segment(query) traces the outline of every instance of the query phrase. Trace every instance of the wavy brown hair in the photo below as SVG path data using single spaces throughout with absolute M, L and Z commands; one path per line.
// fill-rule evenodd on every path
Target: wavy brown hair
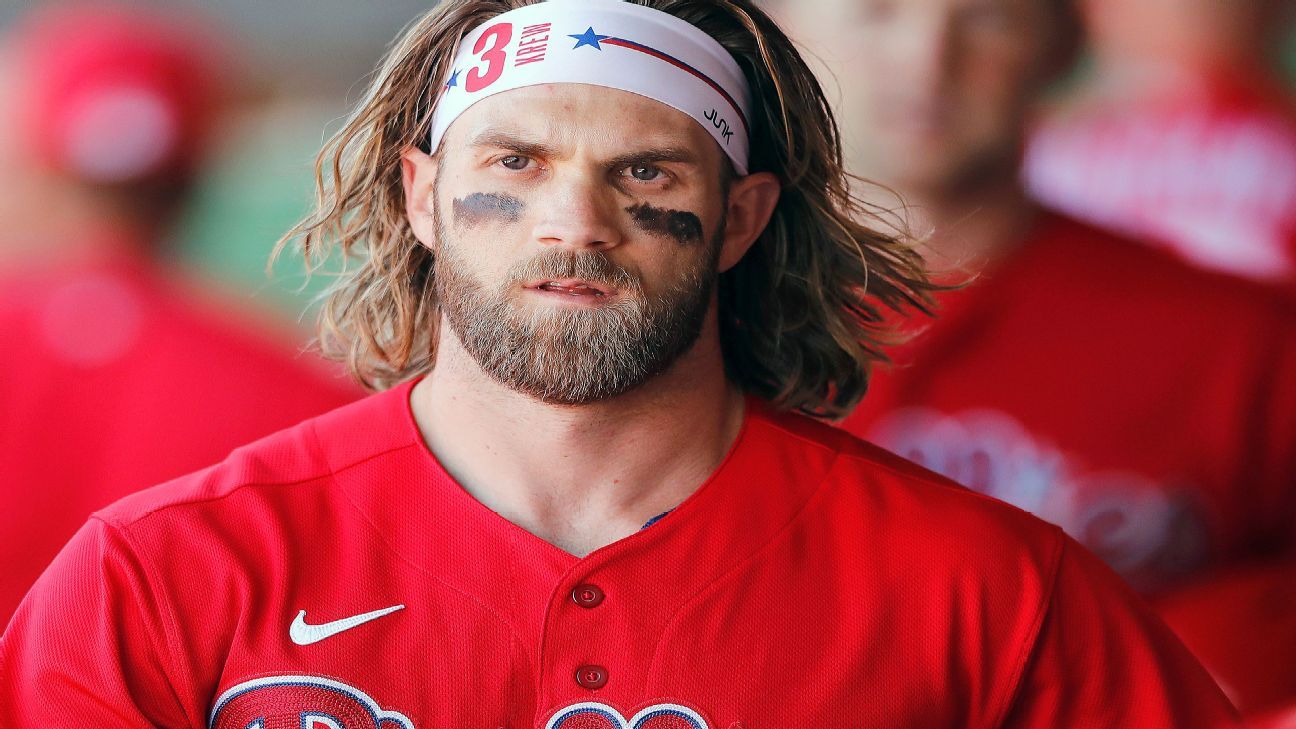
M 888 224 L 851 193 L 851 177 L 844 171 L 837 124 L 819 83 L 783 31 L 749 0 L 628 0 L 677 16 L 715 38 L 739 63 L 754 94 L 750 170 L 774 172 L 784 188 L 769 225 L 739 265 L 720 275 L 718 289 L 722 348 L 729 376 L 746 391 L 772 402 L 776 407 L 826 418 L 844 417 L 863 397 L 873 364 L 884 359 L 889 337 L 884 312 L 930 311 L 934 289 L 900 224 Z M 310 268 L 317 269 L 339 251 L 347 265 L 326 296 L 320 318 L 320 345 L 326 354 L 345 361 L 360 383 L 377 390 L 428 371 L 434 365 L 441 313 L 433 290 L 433 253 L 416 240 L 406 219 L 400 166 L 402 151 L 413 146 L 427 149 L 433 106 L 461 38 L 484 21 L 535 0 L 448 0 L 410 25 L 389 51 L 366 94 L 343 128 L 328 141 L 317 162 L 317 208 L 282 239 L 276 251 L 299 239 Z

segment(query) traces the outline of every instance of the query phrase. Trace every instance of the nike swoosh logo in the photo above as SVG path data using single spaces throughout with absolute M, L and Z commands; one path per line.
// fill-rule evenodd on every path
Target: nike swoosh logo
M 291 639 L 295 644 L 303 646 L 312 644 L 336 635 L 345 631 L 403 609 L 403 604 L 316 625 L 306 624 L 306 610 L 301 610 L 290 626 L 289 633 Z

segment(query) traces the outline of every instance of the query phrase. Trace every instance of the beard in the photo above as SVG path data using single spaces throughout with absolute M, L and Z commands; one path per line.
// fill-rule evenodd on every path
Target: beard
M 666 369 L 694 344 L 700 334 L 716 284 L 720 233 L 690 267 L 679 272 L 660 295 L 648 297 L 639 278 L 598 251 L 573 251 L 555 248 L 512 266 L 502 282 L 494 287 L 476 277 L 445 228 L 438 224 L 439 244 L 434 263 L 435 292 L 441 312 L 465 349 L 487 375 L 511 389 L 548 403 L 568 405 L 586 404 L 614 397 L 634 389 Z M 618 299 L 608 304 L 578 308 L 540 305 L 526 307 L 521 301 L 524 282 L 539 280 L 577 278 L 616 290 Z

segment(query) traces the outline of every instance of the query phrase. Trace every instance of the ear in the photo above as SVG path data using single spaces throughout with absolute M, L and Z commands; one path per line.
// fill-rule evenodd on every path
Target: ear
M 402 152 L 401 166 L 407 219 L 417 239 L 426 247 L 435 250 L 436 244 L 436 229 L 433 211 L 437 163 L 435 158 L 419 149 L 411 147 Z
M 726 224 L 719 261 L 719 272 L 725 272 L 737 264 L 767 227 L 781 194 L 781 185 L 774 173 L 760 172 L 739 179 L 731 183 L 726 214 Z

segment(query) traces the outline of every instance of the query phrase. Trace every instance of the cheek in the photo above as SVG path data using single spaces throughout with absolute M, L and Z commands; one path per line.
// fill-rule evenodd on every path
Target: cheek
M 513 261 L 505 259 L 484 242 L 480 244 L 472 239 L 452 238 L 448 245 L 444 245 L 436 261 L 437 269 L 444 274 L 450 272 L 450 277 L 462 284 L 471 284 L 483 291 L 497 292 L 506 287 L 510 275 L 509 268 Z
M 692 290 L 699 281 L 715 274 L 716 264 L 713 254 L 701 247 L 691 248 L 680 248 L 672 247 L 668 249 L 659 248 L 649 258 L 631 263 L 631 269 L 639 278 L 643 286 L 645 294 L 650 297 L 657 297 L 671 294 L 676 296 L 680 290 Z
M 960 95 L 963 100 L 963 108 L 971 133 L 980 138 L 999 140 L 1014 138 L 1020 134 L 1021 117 L 1029 106 L 1032 99 L 1033 82 L 1023 77 L 1028 73 L 1002 67 L 986 68 L 980 77 L 966 85 L 964 92 Z
M 962 78 L 966 92 L 970 94 L 978 90 L 990 99 L 1001 103 L 1008 98 L 1028 95 L 1032 92 L 1045 51 L 1019 39 L 997 35 L 981 39 L 970 45 L 965 55 Z
M 505 223 L 500 218 L 490 218 L 469 223 L 469 216 L 463 213 L 453 225 L 449 224 L 455 217 L 443 218 L 437 239 L 438 261 L 454 268 L 471 278 L 488 285 L 501 279 L 513 261 L 510 257 L 516 253 L 508 242 L 512 236 L 501 236 L 499 232 Z M 452 206 L 449 216 L 454 216 L 455 212 Z

